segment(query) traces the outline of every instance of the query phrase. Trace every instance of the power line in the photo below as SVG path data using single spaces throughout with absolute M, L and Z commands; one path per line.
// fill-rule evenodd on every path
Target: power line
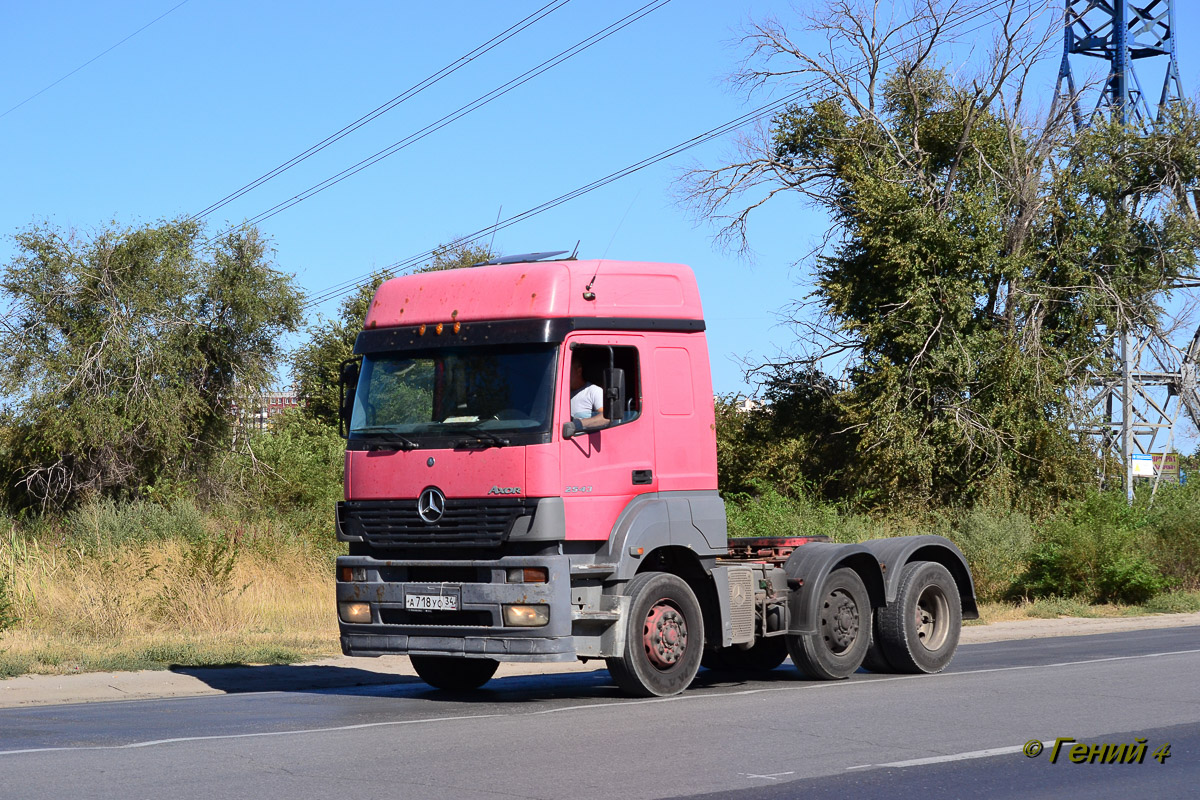
M 189 217 L 189 221 L 202 218 L 225 206 L 381 116 L 435 84 L 567 4 L 571 0 L 554 0 L 433 73 L 395 97 L 255 179 Z
M 607 185 L 713 139 L 723 136 L 745 125 L 771 115 L 791 104 L 804 95 L 829 84 L 829 78 L 818 78 L 775 100 L 623 168 L 495 224 L 466 235 L 457 241 L 461 243 L 469 243 L 528 219 Z M 371 278 L 371 272 L 327 288 L 310 297 L 302 307 L 306 310 L 356 290 Z M 434 250 L 430 249 L 385 266 L 381 271 L 388 272 L 399 271 L 416 265 L 433 255 Z M 985 15 L 1005 5 L 1009 0 L 995 0 L 942 30 L 947 31 Z M 916 42 L 917 36 L 885 49 L 884 55 L 888 57 Z M 966 35 L 988 27 L 986 22 L 960 34 Z M 854 68 L 859 69 L 866 65 L 866 60 L 857 63 Z
M 190 0 L 182 0 L 180 2 L 162 14 L 92 58 L 61 77 L 0 114 L 0 118 L 4 117 L 80 71 L 135 36 L 173 12 Z
M 294 196 L 210 238 L 207 242 L 212 242 L 247 225 L 253 225 L 266 220 L 288 209 L 388 157 L 465 116 L 586 50 L 667 4 L 672 0 L 653 0 L 643 6 L 518 76 L 419 130 Z

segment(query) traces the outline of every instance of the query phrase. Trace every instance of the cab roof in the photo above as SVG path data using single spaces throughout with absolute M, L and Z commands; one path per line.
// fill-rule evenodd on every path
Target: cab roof
M 365 329 L 425 324 L 515 319 L 598 318 L 683 320 L 704 319 L 697 285 L 691 269 L 685 265 L 609 260 L 574 260 L 490 265 L 409 275 L 391 279 L 380 285 L 366 315 Z

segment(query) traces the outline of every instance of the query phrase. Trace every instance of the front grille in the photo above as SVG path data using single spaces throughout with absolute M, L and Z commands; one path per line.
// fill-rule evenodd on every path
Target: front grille
M 409 565 L 394 571 L 404 570 L 404 577 L 392 579 L 384 576 L 384 580 L 394 580 L 400 582 L 435 583 L 475 583 L 482 582 L 487 583 L 491 581 L 490 570 L 482 570 L 472 567 Z M 381 577 L 386 573 L 393 570 L 381 570 Z
M 376 548 L 464 546 L 469 547 L 493 547 L 505 542 L 516 518 L 533 513 L 537 500 L 525 498 L 461 499 L 447 498 L 442 518 L 434 523 L 427 523 L 417 514 L 417 500 L 360 501 L 343 501 L 338 504 L 338 520 L 341 531 L 347 536 L 358 537 Z
M 387 625 L 493 627 L 493 617 L 489 611 L 472 611 L 466 610 L 454 611 L 412 612 L 399 608 L 386 608 L 380 608 L 381 623 Z

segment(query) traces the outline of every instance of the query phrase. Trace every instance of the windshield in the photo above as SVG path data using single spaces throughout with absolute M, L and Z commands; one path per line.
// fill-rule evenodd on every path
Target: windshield
M 364 356 L 349 431 L 350 439 L 399 437 L 414 444 L 427 437 L 484 437 L 494 444 L 509 443 L 496 437 L 505 434 L 541 434 L 549 432 L 557 346 L 545 344 L 517 344 L 371 354 Z

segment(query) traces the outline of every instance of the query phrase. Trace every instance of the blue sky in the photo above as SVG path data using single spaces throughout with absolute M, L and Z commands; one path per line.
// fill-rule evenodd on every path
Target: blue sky
M 86 234 L 109 220 L 132 225 L 194 213 L 378 106 L 549 1 L 448 1 L 440 3 L 189 0 L 159 21 L 0 120 L 0 264 L 13 256 L 10 234 L 38 220 Z M 741 54 L 732 43 L 740 25 L 770 13 L 793 18 L 790 3 L 773 0 L 676 0 L 599 44 L 444 129 L 260 225 L 276 244 L 276 263 L 311 293 L 377 269 L 544 202 L 725 122 L 760 104 L 732 94 L 724 80 Z M 675 199 L 674 178 L 689 164 L 716 165 L 733 146 L 728 140 L 707 144 L 496 234 L 494 246 L 505 254 L 579 248 L 582 257 L 684 262 L 696 269 L 704 299 L 717 392 L 746 392 L 740 361 L 767 358 L 792 344 L 792 332 L 778 323 L 777 311 L 808 290 L 793 263 L 826 229 L 822 216 L 785 197 L 761 209 L 749 230 L 755 258 L 747 262 L 713 247 L 710 227 L 696 225 Z M 207 218 L 214 231 L 260 212 L 398 140 L 642 6 L 647 0 L 573 1 L 505 44 L 309 160 Z M 167 11 L 179 0 L 10 3 L 0 26 L 0 114 Z M 1184 89 L 1194 92 L 1200 71 L 1183 47 Z M 1198 15 L 1183 2 L 1178 22 L 1181 32 L 1197 31 Z

